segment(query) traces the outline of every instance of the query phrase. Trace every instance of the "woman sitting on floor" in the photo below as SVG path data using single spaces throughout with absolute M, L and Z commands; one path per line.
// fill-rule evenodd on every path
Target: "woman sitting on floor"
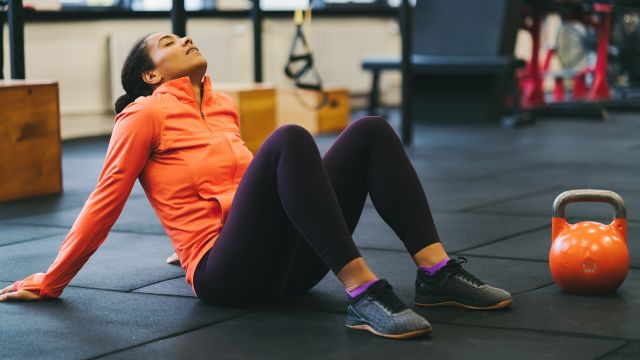
M 262 304 L 305 293 L 314 286 L 331 270 L 343 284 L 350 300 L 345 325 L 391 338 L 408 338 L 431 332 L 431 324 L 401 302 L 386 281 L 377 277 L 364 260 L 351 238 L 369 194 L 377 211 L 403 242 L 417 266 L 415 301 L 418 306 L 456 306 L 474 309 L 496 309 L 510 306 L 512 298 L 506 291 L 486 285 L 461 267 L 464 259 L 450 260 L 441 243 L 421 184 L 396 134 L 383 118 L 365 117 L 354 122 L 342 132 L 322 159 L 313 138 L 304 128 L 293 125 L 280 127 L 271 134 L 254 157 L 241 140 L 236 106 L 229 97 L 212 89 L 211 80 L 206 74 L 207 62 L 189 37 L 180 38 L 169 33 L 154 33 L 137 42 L 126 59 L 122 72 L 122 84 L 126 92 L 115 104 L 117 115 L 104 165 L 97 184 L 63 243 L 57 257 L 46 273 L 37 273 L 2 290 L 0 300 L 35 300 L 59 297 L 65 287 L 102 243 L 119 216 L 137 177 L 169 237 L 196 296 L 204 302 L 218 304 Z

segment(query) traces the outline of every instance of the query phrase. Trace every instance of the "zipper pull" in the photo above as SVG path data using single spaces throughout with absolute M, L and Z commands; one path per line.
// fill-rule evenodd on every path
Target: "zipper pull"
M 205 116 L 203 112 L 201 110 L 200 114 L 202 119 L 204 120 L 205 118 Z

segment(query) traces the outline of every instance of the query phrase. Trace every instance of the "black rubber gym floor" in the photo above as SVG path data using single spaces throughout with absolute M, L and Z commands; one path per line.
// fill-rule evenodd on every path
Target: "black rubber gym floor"
M 433 323 L 434 331 L 430 337 L 403 341 L 382 339 L 366 332 L 350 330 L 343 325 L 347 298 L 338 281 L 331 274 L 307 295 L 286 302 L 275 308 L 237 308 L 206 306 L 194 298 L 180 268 L 163 263 L 173 250 L 138 184 L 109 237 L 58 300 L 32 303 L 0 303 L 0 359 L 62 358 L 67 359 L 105 358 L 310 359 L 417 359 L 436 358 L 536 359 L 545 358 L 581 359 L 640 359 L 640 118 L 634 113 L 613 113 L 611 122 L 575 119 L 547 119 L 517 130 L 489 127 L 417 125 L 415 145 L 408 150 L 430 200 L 443 243 L 453 256 L 468 257 L 467 268 L 481 279 L 514 293 L 514 305 L 505 311 L 477 312 L 453 308 L 415 309 Z M 562 293 L 552 281 L 547 262 L 550 240 L 551 205 L 556 195 L 565 190 L 585 187 L 615 190 L 626 199 L 630 224 L 628 234 L 632 268 L 625 283 L 616 293 L 602 296 L 579 296 Z M 33 273 L 45 271 L 98 179 L 109 137 L 64 142 L 64 194 L 0 204 L 0 287 Z M 388 279 L 406 303 L 412 305 L 415 268 L 395 234 L 382 222 L 369 202 L 353 237 L 377 275 Z M 570 218 L 609 220 L 613 212 L 605 205 L 578 204 L 568 207 Z M 323 153 L 336 136 L 316 137 Z M 398 129 L 397 112 L 390 111 L 390 122 Z

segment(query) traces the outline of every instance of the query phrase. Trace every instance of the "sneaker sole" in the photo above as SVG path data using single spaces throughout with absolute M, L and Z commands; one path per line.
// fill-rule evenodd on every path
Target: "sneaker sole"
M 363 330 L 368 331 L 374 334 L 385 338 L 396 339 L 407 339 L 429 334 L 431 334 L 432 330 L 431 328 L 427 329 L 418 330 L 401 334 L 383 334 L 375 330 L 368 325 L 364 324 L 359 325 L 345 325 L 349 328 L 357 330 Z
M 414 303 L 418 306 L 423 307 L 443 307 L 450 306 L 457 307 L 474 310 L 496 310 L 506 308 L 512 304 L 512 299 L 506 300 L 494 305 L 486 307 L 479 307 L 467 305 L 456 301 L 445 301 L 437 303 L 426 304 L 420 303 Z

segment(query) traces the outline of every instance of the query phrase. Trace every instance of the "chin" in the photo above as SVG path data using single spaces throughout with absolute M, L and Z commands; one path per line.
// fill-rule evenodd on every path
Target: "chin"
M 204 61 L 191 63 L 191 66 L 182 69 L 176 76 L 176 78 L 181 77 L 187 76 L 193 79 L 205 77 L 204 76 L 206 73 L 207 67 L 207 63 L 205 59 Z
M 203 74 L 206 73 L 207 67 L 208 67 L 208 63 L 206 59 L 203 57 L 201 55 L 199 61 L 195 62 L 195 63 L 192 69 L 195 72 L 202 72 Z

